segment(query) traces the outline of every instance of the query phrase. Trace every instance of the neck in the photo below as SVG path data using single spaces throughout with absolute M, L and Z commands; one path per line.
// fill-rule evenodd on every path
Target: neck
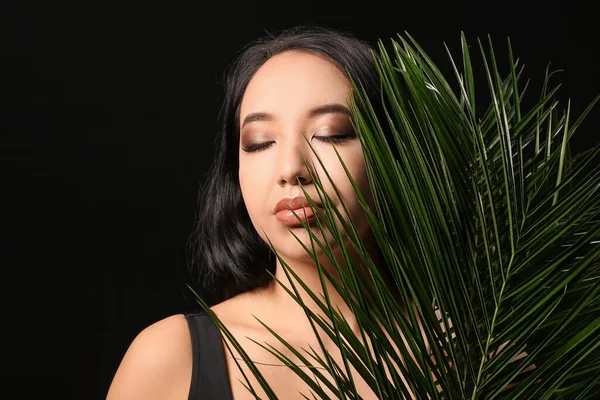
M 277 309 L 276 314 L 280 315 L 282 319 L 294 325 L 289 327 L 297 331 L 312 332 L 312 328 L 303 309 L 284 288 L 289 289 L 295 296 L 294 286 L 306 307 L 318 316 L 324 319 L 327 323 L 331 324 L 329 317 L 323 312 L 298 281 L 299 280 L 303 283 L 326 305 L 326 301 L 323 288 L 324 283 L 333 310 L 337 311 L 355 333 L 359 332 L 358 324 L 352 311 L 324 274 L 322 284 L 315 261 L 307 255 L 305 259 L 284 260 L 289 268 L 297 275 L 297 280 L 289 271 L 285 272 L 283 266 L 278 259 L 276 265 L 275 277 L 280 283 L 274 280 L 266 290 L 269 295 L 270 301 Z M 336 269 L 330 261 L 321 253 L 319 259 L 323 269 L 327 270 L 336 280 L 340 282 Z M 367 248 L 375 264 L 379 265 L 380 261 L 373 242 L 367 244 Z M 349 242 L 346 246 L 352 258 L 356 260 L 360 259 Z M 339 249 L 336 249 L 336 258 L 341 265 L 345 267 L 345 262 Z M 290 278 L 293 284 L 290 283 Z

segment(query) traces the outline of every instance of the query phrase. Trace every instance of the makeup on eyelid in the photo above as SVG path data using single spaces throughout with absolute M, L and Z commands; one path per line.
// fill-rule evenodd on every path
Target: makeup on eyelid
M 324 127 L 316 130 L 313 134 L 313 138 L 325 143 L 343 144 L 352 139 L 356 138 L 356 134 L 352 126 L 350 126 L 346 123 L 341 126 L 336 124 L 335 128 Z M 240 144 L 243 151 L 249 153 L 267 148 L 270 144 L 274 142 L 273 140 L 266 140 L 266 138 L 262 141 L 258 140 L 253 143 L 245 144 L 243 140 Z M 246 136 L 252 136 L 249 132 Z M 264 135 L 268 137 L 272 135 Z
M 327 143 L 342 144 L 356 137 L 356 135 L 352 134 L 347 134 L 345 135 L 321 136 L 314 136 L 314 138 Z M 242 151 L 249 153 L 261 150 L 262 149 L 266 149 L 273 141 L 255 144 L 247 146 L 242 146 Z

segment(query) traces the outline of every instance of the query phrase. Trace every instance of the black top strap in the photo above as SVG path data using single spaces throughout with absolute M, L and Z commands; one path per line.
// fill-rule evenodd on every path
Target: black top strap
M 192 376 L 190 390 L 188 400 L 232 400 L 232 395 L 225 361 L 225 357 L 222 345 L 222 338 L 219 330 L 210 317 L 205 311 L 202 311 L 194 313 L 186 314 L 191 337 L 193 363 Z

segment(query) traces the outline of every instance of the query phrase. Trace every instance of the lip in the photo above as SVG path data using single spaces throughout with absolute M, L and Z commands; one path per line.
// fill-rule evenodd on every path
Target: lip
M 273 211 L 277 220 L 289 226 L 301 226 L 302 224 L 294 214 L 294 211 L 300 219 L 306 222 L 311 222 L 315 220 L 314 210 L 310 207 L 307 199 L 303 196 L 297 196 L 292 198 L 282 198 L 275 206 Z M 318 202 L 316 206 L 319 206 Z

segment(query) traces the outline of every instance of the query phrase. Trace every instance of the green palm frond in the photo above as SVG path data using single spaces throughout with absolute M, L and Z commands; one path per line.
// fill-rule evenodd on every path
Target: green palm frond
M 564 110 L 554 98 L 559 86 L 550 89 L 548 72 L 538 102 L 530 107 L 524 107 L 527 84 L 521 84 L 523 70 L 514 59 L 509 41 L 508 75 L 502 77 L 491 40 L 478 43 L 485 81 L 475 82 L 471 50 L 463 34 L 460 59 L 450 58 L 458 86 L 456 91 L 420 46 L 408 34 L 391 41 L 390 51 L 380 42 L 378 66 L 384 110 L 377 110 L 359 86 L 352 109 L 356 131 L 361 141 L 376 209 L 371 211 L 346 170 L 365 211 L 398 295 L 392 293 L 367 251 L 346 211 L 336 209 L 323 188 L 321 177 L 311 175 L 325 212 L 317 214 L 318 229 L 331 231 L 346 257 L 342 264 L 333 257 L 333 250 L 307 227 L 313 248 L 305 248 L 315 261 L 323 283 L 324 299 L 310 291 L 273 249 L 294 286 L 288 293 L 303 307 L 317 335 L 317 325 L 338 345 L 345 358 L 340 366 L 331 357 L 321 358 L 313 351 L 295 349 L 265 326 L 305 364 L 325 367 L 328 375 L 313 367 L 314 379 L 273 348 L 266 348 L 305 380 L 316 398 L 328 398 L 323 385 L 341 398 L 359 398 L 352 376 L 347 373 L 351 364 L 380 399 L 416 398 L 421 399 L 588 399 L 600 393 L 600 169 L 597 164 L 600 146 L 571 157 L 568 143 L 598 98 L 573 122 L 569 103 Z M 362 330 L 359 338 L 331 304 L 324 283 L 327 278 L 353 311 Z M 198 300 L 244 359 L 269 398 L 277 398 L 234 338 L 198 295 Z M 295 285 L 302 286 L 329 318 L 325 320 L 305 306 Z M 328 256 L 340 276 L 335 279 L 321 266 L 315 254 L 318 247 Z M 486 85 L 491 101 L 485 109 L 475 100 L 476 85 Z M 351 258 L 335 221 L 343 222 L 345 233 L 361 258 Z M 371 348 L 363 345 L 369 337 Z

